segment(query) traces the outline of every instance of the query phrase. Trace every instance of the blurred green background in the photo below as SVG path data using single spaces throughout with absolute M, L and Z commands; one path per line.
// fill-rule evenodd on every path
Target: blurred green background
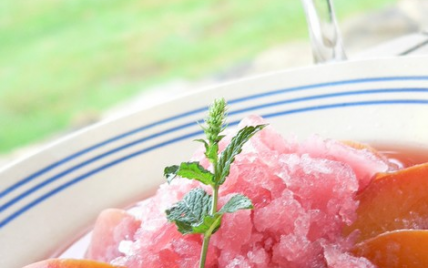
M 179 77 L 194 79 L 223 70 L 237 62 L 250 58 L 272 46 L 296 39 L 308 39 L 304 14 L 299 0 L 88 0 L 0 0 L 0 153 L 7 153 L 19 146 L 23 146 L 68 128 L 72 121 L 81 114 L 98 113 L 158 83 Z M 339 20 L 356 13 L 379 8 L 394 2 L 393 0 L 335 0 L 335 7 Z

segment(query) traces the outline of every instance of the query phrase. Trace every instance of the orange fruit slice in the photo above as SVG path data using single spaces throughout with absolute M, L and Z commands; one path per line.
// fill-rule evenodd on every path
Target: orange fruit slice
M 45 260 L 40 262 L 34 263 L 24 267 L 25 268 L 120 268 L 117 266 L 113 266 L 109 264 L 89 260 L 85 260 L 63 259 L 48 259 L 50 260 Z
M 356 245 L 353 251 L 355 255 L 367 258 L 369 260 L 380 268 L 399 268 L 403 267 L 420 268 L 424 268 L 428 267 L 428 256 L 427 252 L 428 244 L 428 230 L 400 230 L 381 234 L 373 238 L 364 241 Z
M 366 187 L 357 197 L 360 202 L 357 212 L 357 220 L 350 226 L 344 227 L 344 234 L 348 235 L 357 229 L 360 234 L 357 242 L 359 242 L 374 237 L 385 232 L 403 229 L 428 229 L 428 163 L 426 163 L 388 174 L 381 174 Z

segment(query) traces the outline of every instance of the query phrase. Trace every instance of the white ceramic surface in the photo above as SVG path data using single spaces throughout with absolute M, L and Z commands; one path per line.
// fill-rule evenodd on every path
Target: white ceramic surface
M 16 268 L 48 256 L 63 249 L 75 238 L 89 227 L 102 209 L 109 207 L 121 207 L 152 194 L 163 180 L 162 173 L 164 166 L 187 160 L 199 144 L 191 141 L 203 135 L 196 122 L 203 119 L 208 105 L 217 97 L 225 97 L 229 103 L 230 125 L 234 125 L 242 118 L 249 114 L 260 114 L 285 135 L 295 134 L 302 138 L 315 133 L 331 138 L 348 139 L 378 143 L 407 144 L 428 148 L 428 57 L 417 57 L 348 62 L 274 73 L 202 90 L 149 109 L 144 108 L 139 112 L 114 121 L 102 123 L 74 134 L 46 148 L 39 153 L 0 171 L 0 268 Z

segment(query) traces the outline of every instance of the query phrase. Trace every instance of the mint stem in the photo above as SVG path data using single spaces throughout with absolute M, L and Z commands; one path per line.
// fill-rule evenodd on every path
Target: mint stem
M 200 264 L 199 266 L 200 268 L 204 268 L 205 266 L 206 259 L 209 243 L 211 235 L 213 230 L 208 230 L 204 235 L 203 243 L 202 248 L 200 260 Z M 218 195 L 219 187 L 220 186 L 214 186 L 213 188 L 212 186 L 213 192 L 212 205 L 210 214 L 213 215 L 217 212 Z
M 211 211 L 211 215 L 214 215 L 217 211 L 218 196 L 219 186 L 215 186 L 211 188 L 213 188 L 213 195 Z
M 211 235 L 204 235 L 203 244 L 201 253 L 200 262 L 199 268 L 204 268 L 205 266 L 206 259 L 207 255 L 208 248 Z
M 215 228 L 221 219 L 221 217 L 220 217 L 216 219 L 216 220 L 206 232 L 205 231 L 203 242 L 200 260 L 200 263 L 199 268 L 204 268 L 205 266 L 206 258 L 209 244 L 210 238 L 213 233 L 215 229 Z M 218 187 L 215 188 L 217 188 L 216 192 L 218 192 Z

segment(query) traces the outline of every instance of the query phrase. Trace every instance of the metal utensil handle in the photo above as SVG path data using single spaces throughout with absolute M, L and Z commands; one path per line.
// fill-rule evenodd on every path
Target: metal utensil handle
M 314 59 L 315 63 L 323 63 L 333 61 L 342 61 L 347 59 L 345 52 L 343 48 L 341 36 L 338 29 L 332 3 L 332 0 L 302 0 L 307 19 Z

